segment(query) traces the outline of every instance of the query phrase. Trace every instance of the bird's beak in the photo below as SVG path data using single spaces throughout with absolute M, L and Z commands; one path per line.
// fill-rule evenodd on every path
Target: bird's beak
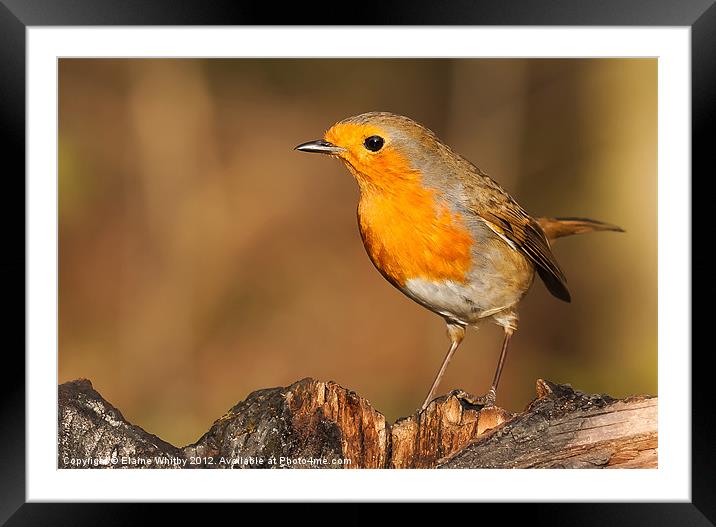
M 339 154 L 346 150 L 342 147 L 337 146 L 332 143 L 322 140 L 316 140 L 300 144 L 294 148 L 296 150 L 313 153 L 332 154 L 334 155 Z

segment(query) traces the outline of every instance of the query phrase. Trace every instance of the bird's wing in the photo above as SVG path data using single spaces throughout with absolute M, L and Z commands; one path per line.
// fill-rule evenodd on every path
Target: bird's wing
M 468 199 L 467 208 L 481 220 L 504 241 L 514 249 L 522 253 L 534 263 L 538 273 L 548 289 L 554 296 L 566 302 L 571 302 L 571 297 L 566 284 L 566 279 L 551 250 L 548 239 L 538 221 L 532 218 L 498 183 L 466 159 L 453 153 L 450 159 L 457 159 L 459 164 L 452 171 L 459 177 Z
M 551 293 L 558 298 L 567 302 L 571 300 L 570 294 L 567 288 L 566 279 L 552 252 L 547 239 L 540 225 L 520 208 L 516 203 L 512 202 L 515 206 L 504 207 L 498 207 L 491 210 L 483 210 L 478 212 L 479 217 L 486 223 L 489 228 L 515 249 L 520 251 L 534 263 L 540 276 Z
M 461 172 L 470 176 L 462 178 L 464 185 L 470 188 L 473 199 L 470 205 L 471 210 L 494 232 L 514 249 L 520 251 L 534 263 L 538 273 L 548 289 L 556 297 L 568 303 L 572 300 L 566 284 L 566 279 L 553 254 L 546 236 L 542 228 L 499 184 L 478 168 L 470 163 L 471 170 Z

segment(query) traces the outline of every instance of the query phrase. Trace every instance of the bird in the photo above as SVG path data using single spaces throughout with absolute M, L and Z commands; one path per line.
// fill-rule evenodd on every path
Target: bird
M 360 235 L 369 258 L 383 277 L 406 296 L 445 319 L 450 345 L 421 408 L 425 410 L 433 400 L 450 361 L 463 340 L 468 327 L 477 327 L 487 319 L 504 328 L 504 336 L 499 359 L 491 385 L 484 395 L 476 396 L 462 390 L 450 392 L 466 403 L 486 407 L 494 406 L 499 382 L 511 338 L 517 328 L 518 316 L 517 307 L 538 275 L 552 295 L 564 302 L 572 301 L 566 279 L 552 251 L 553 240 L 564 236 L 595 231 L 624 231 L 620 227 L 588 218 L 568 217 L 532 217 L 494 180 L 474 164 L 454 151 L 430 129 L 408 117 L 388 112 L 368 112 L 346 118 L 331 126 L 320 139 L 301 143 L 294 150 L 325 155 L 339 159 L 353 176 L 359 187 L 357 214 Z

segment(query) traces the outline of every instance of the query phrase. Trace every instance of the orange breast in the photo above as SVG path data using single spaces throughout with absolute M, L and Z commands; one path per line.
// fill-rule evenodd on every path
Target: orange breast
M 437 200 L 434 191 L 424 188 L 416 182 L 408 187 L 404 180 L 395 192 L 362 192 L 358 210 L 360 232 L 370 258 L 383 275 L 398 286 L 404 286 L 406 281 L 413 278 L 419 278 L 436 281 L 449 280 L 464 282 L 470 267 L 472 239 L 459 214 L 452 213 L 448 207 Z
M 361 194 L 358 210 L 360 231 L 367 251 L 374 264 L 387 279 L 402 288 L 409 279 L 418 278 L 435 281 L 448 280 L 465 282 L 471 263 L 472 238 L 459 214 L 454 214 L 433 190 L 423 186 L 421 174 L 397 148 L 389 143 L 376 154 L 363 148 L 363 138 L 372 135 L 386 136 L 385 130 L 369 125 L 337 124 L 326 135 L 326 140 L 348 147 L 340 157 L 357 181 Z

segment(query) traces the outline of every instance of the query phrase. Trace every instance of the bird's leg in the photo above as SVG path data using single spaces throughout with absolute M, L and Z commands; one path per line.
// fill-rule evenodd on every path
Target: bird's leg
M 515 314 L 507 314 L 502 317 L 495 317 L 497 323 L 503 326 L 505 334 L 501 351 L 497 366 L 490 389 L 485 395 L 479 396 L 475 396 L 461 390 L 455 390 L 450 394 L 455 396 L 459 399 L 473 405 L 477 406 L 490 407 L 494 405 L 496 397 L 496 392 L 501 375 L 507 353 L 509 343 L 512 335 L 516 328 L 516 322 L 517 318 Z
M 422 405 L 421 410 L 424 410 L 432 400 L 449 363 L 452 357 L 462 341 L 465 334 L 465 326 L 456 323 L 448 322 L 447 325 L 447 330 L 451 343 L 450 347 L 437 374 L 428 394 Z

